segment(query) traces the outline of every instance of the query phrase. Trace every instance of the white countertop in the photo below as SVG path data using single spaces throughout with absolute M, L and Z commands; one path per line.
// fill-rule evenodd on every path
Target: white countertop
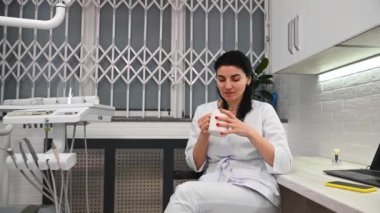
M 333 188 L 325 186 L 325 182 L 339 180 L 349 182 L 354 182 L 324 174 L 323 170 L 334 169 L 348 169 L 365 168 L 365 166 L 346 162 L 342 162 L 342 164 L 338 166 L 331 165 L 331 159 L 318 157 L 295 157 L 294 160 L 293 170 L 289 174 L 283 175 L 279 175 L 277 179 L 278 183 L 283 186 L 332 210 L 338 212 L 380 212 L 380 188 L 378 191 L 369 193 L 363 193 Z

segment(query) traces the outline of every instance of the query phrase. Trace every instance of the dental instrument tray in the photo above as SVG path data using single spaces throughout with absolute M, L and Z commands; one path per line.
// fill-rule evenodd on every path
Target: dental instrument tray
M 10 112 L 3 118 L 3 122 L 7 124 L 42 123 L 74 123 L 86 121 L 89 122 L 94 121 L 98 122 L 105 121 L 110 121 L 113 114 L 113 107 L 101 105 L 91 104 L 57 104 L 55 105 L 46 105 L 28 106 L 28 109 L 21 109 Z
M 55 99 L 55 101 L 51 100 L 51 97 L 46 99 L 38 99 L 39 101 L 35 99 L 5 100 L 4 105 L 0 105 L 0 111 L 8 112 L 6 116 L 2 119 L 5 124 L 21 124 L 56 123 L 75 123 L 84 121 L 89 122 L 95 121 L 99 122 L 105 121 L 110 122 L 115 108 L 111 106 L 101 105 L 97 103 L 96 99 L 74 99 L 73 103 L 69 104 L 65 103 L 66 100 Z M 91 102 L 88 100 L 94 100 Z
M 3 118 L 3 124 L 23 124 L 29 126 L 42 126 L 47 137 L 47 131 L 51 131 L 52 144 L 54 144 L 54 149 L 47 150 L 45 153 L 37 153 L 34 157 L 30 154 L 25 154 L 15 153 L 8 157 L 6 161 L 10 168 L 22 170 L 38 169 L 43 170 L 51 169 L 52 170 L 70 170 L 76 164 L 77 160 L 76 153 L 64 153 L 65 149 L 66 135 L 66 128 L 68 124 L 85 124 L 89 122 L 110 122 L 114 111 L 114 107 L 99 104 L 99 99 L 95 96 L 82 96 L 80 97 L 56 98 L 39 98 L 21 99 L 5 100 L 3 105 L 0 105 L 0 111 L 8 113 Z M 42 128 L 35 128 L 37 131 Z

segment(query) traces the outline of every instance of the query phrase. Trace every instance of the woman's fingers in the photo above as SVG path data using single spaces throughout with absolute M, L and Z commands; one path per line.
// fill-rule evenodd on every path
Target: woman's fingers
M 235 118 L 235 115 L 231 112 L 229 110 L 221 109 L 219 110 L 228 117 L 231 118 Z
M 225 116 L 221 116 L 217 118 L 218 122 L 217 125 L 221 127 L 225 127 L 227 130 L 222 133 L 223 135 L 234 134 L 244 135 L 245 134 L 241 131 L 244 131 L 244 123 L 238 119 L 236 117 L 233 113 L 227 110 L 223 109 L 221 109 L 221 111 Z
M 198 123 L 199 127 L 201 130 L 201 131 L 206 133 L 207 131 L 208 133 L 208 130 L 210 118 L 211 115 L 209 114 L 207 114 L 203 116 L 199 119 L 198 118 Z
M 224 109 L 220 109 L 221 111 L 225 116 L 218 116 L 216 119 L 219 121 L 230 124 L 233 123 L 236 118 L 234 114 L 229 111 Z

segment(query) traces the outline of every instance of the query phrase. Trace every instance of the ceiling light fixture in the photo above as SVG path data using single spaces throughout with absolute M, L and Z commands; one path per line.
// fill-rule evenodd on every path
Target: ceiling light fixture
M 380 67 L 380 56 L 376 56 L 359 62 L 342 67 L 323 73 L 319 75 L 319 81 L 325 81 L 345 76 L 355 73 L 356 73 L 369 70 L 378 67 Z

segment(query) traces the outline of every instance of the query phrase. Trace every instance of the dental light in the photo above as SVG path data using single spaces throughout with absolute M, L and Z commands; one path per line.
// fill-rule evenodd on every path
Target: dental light
M 380 56 L 377 56 L 352 64 L 336 69 L 323 73 L 319 75 L 319 81 L 325 81 L 345 76 L 355 73 L 356 73 L 369 70 L 378 67 L 380 67 Z
M 38 20 L 23 18 L 19 18 L 0 16 L 0 25 L 2 25 L 12 27 L 32 28 L 39 29 L 45 29 L 45 30 L 54 28 L 61 24 L 65 17 L 65 4 L 69 5 L 71 1 L 72 0 L 62 0 L 66 3 L 64 4 L 61 0 L 60 2 L 56 4 L 56 12 L 53 18 L 49 20 Z

